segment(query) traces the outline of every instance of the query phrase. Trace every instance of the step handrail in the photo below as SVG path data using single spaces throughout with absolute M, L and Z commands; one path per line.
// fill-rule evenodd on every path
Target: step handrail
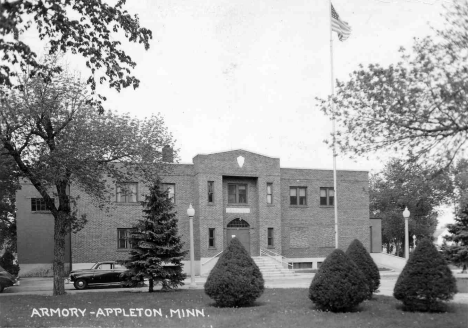
M 288 262 L 285 257 L 279 254 L 272 251 L 263 249 L 261 247 L 260 252 L 260 256 L 264 255 L 269 257 L 282 264 L 282 266 L 286 268 L 286 269 L 293 270 L 293 264 Z M 281 257 L 281 260 L 279 260 L 275 257 Z
M 202 266 L 208 263 L 213 260 L 213 259 L 217 257 L 222 253 L 223 253 L 223 250 L 221 251 L 209 259 L 200 265 L 202 265 Z

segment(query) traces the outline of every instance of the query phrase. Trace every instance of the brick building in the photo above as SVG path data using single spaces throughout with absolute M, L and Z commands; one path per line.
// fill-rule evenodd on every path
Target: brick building
M 281 255 L 296 268 L 315 268 L 334 248 L 334 211 L 333 172 L 328 170 L 281 168 L 279 158 L 273 158 L 242 150 L 194 156 L 192 164 L 170 164 L 170 172 L 161 177 L 165 188 L 169 189 L 174 202 L 179 222 L 179 233 L 183 235 L 184 246 L 189 247 L 189 220 L 185 214 L 190 204 L 195 208 L 194 233 L 196 272 L 204 274 L 209 271 L 216 261 L 211 259 L 222 251 L 233 236 L 238 237 L 252 256 L 258 256 L 264 251 Z M 126 192 L 121 192 L 117 183 L 112 208 L 107 212 L 100 210 L 84 195 L 80 194 L 79 211 L 87 214 L 87 224 L 82 230 L 68 238 L 66 255 L 74 268 L 88 267 L 96 261 L 123 259 L 127 257 L 129 248 L 125 238 L 134 221 L 141 216 L 141 201 L 147 191 L 144 181 L 126 181 Z M 18 254 L 22 275 L 39 273 L 51 267 L 53 252 L 53 219 L 42 206 L 40 197 L 32 185 L 24 184 L 17 194 Z M 368 173 L 364 171 L 337 171 L 337 177 L 340 248 L 346 249 L 351 241 L 357 237 L 370 251 L 380 252 L 380 229 L 373 229 L 369 214 Z M 184 269 L 189 272 L 189 260 Z M 165 158 L 171 161 L 170 151 Z M 71 194 L 79 193 L 71 187 Z

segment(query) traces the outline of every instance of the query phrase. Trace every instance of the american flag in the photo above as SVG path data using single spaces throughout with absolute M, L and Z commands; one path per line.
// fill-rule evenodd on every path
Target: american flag
M 331 23 L 332 31 L 334 31 L 338 33 L 338 37 L 340 41 L 345 41 L 350 36 L 351 32 L 351 27 L 345 22 L 341 20 L 340 19 L 332 4 L 331 6 Z

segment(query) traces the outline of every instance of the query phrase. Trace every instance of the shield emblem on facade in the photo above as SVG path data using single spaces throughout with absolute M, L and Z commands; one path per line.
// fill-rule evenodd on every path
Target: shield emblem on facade
M 237 159 L 238 164 L 242 169 L 242 167 L 244 163 L 245 158 L 243 156 L 239 156 Z

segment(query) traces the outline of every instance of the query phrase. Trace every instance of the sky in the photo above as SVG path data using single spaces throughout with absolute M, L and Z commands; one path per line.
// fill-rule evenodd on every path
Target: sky
M 192 163 L 192 158 L 197 155 L 238 149 L 243 149 L 280 159 L 282 167 L 333 169 L 332 150 L 323 142 L 332 133 L 332 122 L 318 109 L 316 97 L 326 98 L 331 92 L 330 20 L 329 0 L 193 0 L 128 0 L 126 8 L 132 14 L 138 14 L 141 25 L 153 31 L 153 39 L 148 52 L 139 44 L 126 44 L 125 49 L 137 64 L 134 74 L 141 80 L 139 89 L 126 89 L 120 92 L 101 90 L 108 97 L 105 108 L 131 113 L 141 118 L 160 112 L 176 141 L 181 163 Z M 334 77 L 343 81 L 361 64 L 377 63 L 383 66 L 398 62 L 401 57 L 397 50 L 402 46 L 410 48 L 414 39 L 432 34 L 429 24 L 441 27 L 443 6 L 449 0 L 334 0 L 333 4 L 340 17 L 352 27 L 351 38 L 341 43 L 333 32 L 333 55 Z M 353 160 L 341 155 L 337 159 L 337 169 L 380 171 L 387 159 L 398 154 L 383 153 Z M 79 71 L 83 69 L 82 61 L 71 58 L 71 66 Z
M 329 0 L 209 0 L 193 1 L 171 0 L 140 0 L 127 2 L 129 12 L 138 14 L 142 25 L 152 30 L 154 35 L 149 52 L 138 45 L 126 48 L 137 63 L 135 73 L 142 83 L 137 90 L 128 89 L 120 93 L 108 92 L 108 108 L 130 112 L 141 117 L 157 112 L 162 114 L 177 143 L 181 163 L 191 163 L 194 155 L 236 149 L 244 149 L 281 159 L 281 167 L 319 168 L 332 168 L 332 152 L 323 141 L 332 133 L 332 121 L 317 108 L 316 97 L 326 98 L 330 93 L 330 49 Z M 349 23 L 353 30 L 350 39 L 342 43 L 333 34 L 334 76 L 344 81 L 361 64 L 377 63 L 387 65 L 399 61 L 399 46 L 411 47 L 413 37 L 423 37 L 431 33 L 427 22 L 440 23 L 443 1 L 363 0 L 334 0 L 334 6 L 341 18 Z M 362 158 L 355 161 L 341 155 L 337 160 L 337 169 L 380 170 L 387 157 L 399 154 L 383 154 L 381 160 L 371 153 L 369 160 Z

